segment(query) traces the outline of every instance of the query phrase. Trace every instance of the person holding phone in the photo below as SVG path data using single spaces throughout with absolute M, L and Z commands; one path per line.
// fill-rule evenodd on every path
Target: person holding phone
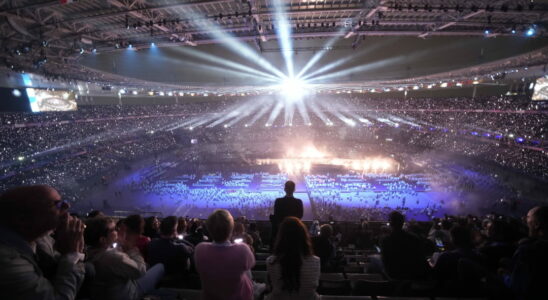
M 145 294 L 153 292 L 157 284 L 164 274 L 164 264 L 157 264 L 148 270 L 145 262 L 137 246 L 139 235 L 128 230 L 122 221 L 120 231 L 116 230 L 116 225 L 112 219 L 104 217 L 88 219 L 85 234 L 86 242 L 89 247 L 88 252 L 88 261 L 93 264 L 96 272 L 92 284 L 91 299 L 108 299 L 134 300 L 141 299 Z

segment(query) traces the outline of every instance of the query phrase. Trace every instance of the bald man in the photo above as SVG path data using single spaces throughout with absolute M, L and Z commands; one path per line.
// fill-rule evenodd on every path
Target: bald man
M 84 226 L 82 222 L 68 216 L 68 204 L 62 201 L 60 195 L 54 188 L 42 185 L 18 187 L 7 191 L 0 196 L 0 299 L 61 299 L 66 300 L 75 299 L 78 290 L 84 278 L 84 265 L 80 262 L 83 258 L 83 234 Z M 55 230 L 56 234 L 55 248 L 60 254 L 53 277 L 47 279 L 37 260 L 36 249 L 38 241 Z
M 275 199 L 274 214 L 270 218 L 272 226 L 271 243 L 271 249 L 272 251 L 275 241 L 279 224 L 287 217 L 290 216 L 296 217 L 300 219 L 303 217 L 303 201 L 293 196 L 296 188 L 295 182 L 291 181 L 287 181 L 284 186 L 284 190 L 286 194 L 285 197 Z
M 526 222 L 529 229 L 529 236 L 526 240 L 521 241 L 513 259 L 514 264 L 513 271 L 511 275 L 511 286 L 515 293 L 517 299 L 548 299 L 548 289 L 546 285 L 548 282 L 548 206 L 541 206 L 533 208 L 529 211 L 526 217 Z

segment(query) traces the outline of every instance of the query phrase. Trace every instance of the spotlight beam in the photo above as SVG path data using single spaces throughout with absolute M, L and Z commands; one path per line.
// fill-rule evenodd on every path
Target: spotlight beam
M 292 104 L 294 103 L 288 104 L 290 103 L 286 103 L 284 111 L 284 125 L 287 126 L 292 126 L 293 122 L 294 113 L 295 109 L 295 105 Z
M 224 116 L 209 124 L 207 127 L 214 127 L 230 119 L 238 117 L 238 116 L 240 113 L 238 109 L 233 110 L 228 112 L 230 113 L 224 114 Z
M 261 76 L 275 80 L 278 80 L 278 78 L 272 75 L 249 67 L 241 64 L 236 63 L 218 56 L 213 55 L 196 50 L 186 47 L 179 47 L 175 50 L 189 55 L 211 62 L 219 64 L 242 71 L 253 74 Z
M 311 123 L 309 115 L 304 101 L 300 101 L 296 103 L 297 108 L 300 115 L 303 120 L 304 124 L 307 125 Z
M 341 65 L 349 61 L 351 61 L 358 57 L 356 56 L 350 56 L 348 57 L 342 58 L 331 63 L 325 65 L 319 69 L 303 76 L 302 79 L 307 80 L 311 77 L 320 74 L 324 73 Z
M 405 58 L 399 57 L 392 58 L 386 59 L 383 60 L 354 67 L 343 70 L 336 72 L 312 78 L 306 79 L 309 81 L 324 81 L 324 80 L 347 76 L 347 75 L 355 73 L 368 71 L 379 68 L 388 64 L 403 60 Z
M 297 76 L 298 77 L 302 77 L 305 73 L 307 71 L 319 61 L 329 50 L 329 48 L 333 46 L 340 38 L 340 37 L 337 33 L 337 36 L 333 37 L 327 41 L 323 49 L 315 54 L 300 71 Z M 339 31 L 338 33 L 343 33 L 346 29 L 347 28 L 342 27 Z
M 284 106 L 283 102 L 278 102 L 270 114 L 268 119 L 267 124 L 272 125 L 276 118 L 277 118 L 281 111 Z
M 197 13 L 191 12 L 186 12 L 185 17 L 192 19 L 204 19 L 200 27 L 208 31 L 211 36 L 221 42 L 221 44 L 225 46 L 232 51 L 253 62 L 270 72 L 281 78 L 287 77 L 283 73 L 260 55 L 246 44 L 240 42 L 232 36 L 223 31 L 219 26 Z
M 434 49 L 431 48 L 427 50 L 421 50 L 411 54 L 405 56 L 399 57 L 394 57 L 375 62 L 357 66 L 339 71 L 334 73 L 330 73 L 325 75 L 312 78 L 312 74 L 309 74 L 303 77 L 308 81 L 314 81 L 330 79 L 348 75 L 355 72 L 362 72 L 371 70 L 382 66 L 386 64 L 392 64 L 398 62 L 402 60 L 406 60 L 418 58 L 431 54 Z M 444 51 L 456 47 L 456 43 L 449 43 L 440 47 L 436 47 L 436 51 Z M 341 61 L 344 60 L 348 61 L 350 58 L 345 58 L 340 60 L 333 63 L 337 66 L 342 65 Z M 331 64 L 324 67 L 322 72 L 327 71 L 325 70 L 329 65 L 329 69 L 333 68 Z M 378 48 L 380 46 L 377 45 L 373 48 L 369 48 L 369 50 Z M 315 71 L 313 75 L 319 74 L 321 72 Z M 389 43 L 393 43 L 396 41 L 392 41 Z M 383 44 L 383 46 L 387 44 Z
M 324 73 L 348 62 L 368 54 L 383 46 L 388 45 L 394 43 L 394 41 L 383 41 L 367 48 L 366 48 L 358 53 L 335 61 L 325 65 L 319 69 L 308 74 L 303 75 L 301 79 L 306 80 L 311 77 L 319 74 Z
M 232 126 L 250 115 L 259 108 L 261 104 L 260 101 L 254 101 L 253 103 L 249 103 L 252 101 L 249 101 L 239 109 L 243 111 L 244 112 L 226 124 L 229 126 Z
M 271 109 L 273 102 L 269 101 L 259 112 L 260 113 L 255 114 L 255 115 L 251 120 L 249 123 L 249 125 L 252 125 L 263 116 Z
M 260 71 L 253 70 L 256 72 L 249 72 L 248 70 L 242 71 L 233 70 L 217 66 L 210 65 L 206 65 L 198 63 L 186 61 L 182 62 L 178 60 L 172 58 L 160 57 L 160 59 L 164 60 L 171 64 L 178 64 L 183 66 L 195 68 L 198 70 L 202 69 L 205 70 L 222 74 L 231 74 L 235 76 L 244 77 L 251 77 L 256 80 L 260 81 L 269 82 L 278 81 L 279 79 L 269 74 L 265 73 L 259 75 L 263 77 L 257 77 L 258 73 L 255 73 Z
M 330 121 L 326 115 L 319 109 L 314 101 L 312 101 L 308 103 L 308 105 L 314 113 L 315 114 L 325 123 L 331 122 Z
M 289 23 L 287 15 L 285 9 L 285 5 L 284 1 L 280 0 L 273 0 L 273 4 L 275 13 L 276 23 L 277 24 L 276 29 L 278 37 L 278 41 L 285 61 L 288 74 L 288 77 L 292 78 L 294 76 L 293 61 L 293 50 L 291 36 L 291 24 Z

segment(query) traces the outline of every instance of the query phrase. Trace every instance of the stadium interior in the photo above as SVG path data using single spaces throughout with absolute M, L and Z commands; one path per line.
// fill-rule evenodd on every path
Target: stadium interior
M 48 185 L 57 189 L 73 214 L 83 219 L 91 212 L 99 212 L 119 220 L 131 215 L 184 218 L 197 227 L 216 209 L 224 209 L 245 224 L 255 223 L 265 244 L 254 250 L 258 264 L 251 270 L 256 283 L 266 282 L 266 260 L 275 198 L 284 197 L 284 183 L 290 180 L 296 183 L 295 197 L 303 201 L 305 225 L 331 224 L 340 235 L 337 244 L 338 267 L 322 273 L 317 290 L 322 299 L 457 299 L 452 296 L 494 300 L 501 295 L 487 288 L 468 285 L 470 293 L 418 284 L 397 285 L 375 266 L 381 238 L 388 231 L 387 218 L 392 211 L 400 211 L 412 227 L 423 233 L 440 222 L 468 219 L 482 233 L 487 223 L 503 219 L 516 232 L 527 234 L 527 224 L 520 220 L 534 207 L 548 205 L 548 1 L 360 0 L 0 0 L 0 193 L 19 186 Z M 192 273 L 184 284 L 165 284 L 182 299 L 200 299 L 199 277 Z M 535 299 L 517 296 L 508 299 Z M 436 244 L 438 252 L 446 249 Z

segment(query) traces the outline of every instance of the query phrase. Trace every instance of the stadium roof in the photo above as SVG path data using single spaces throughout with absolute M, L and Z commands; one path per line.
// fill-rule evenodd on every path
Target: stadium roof
M 404 60 L 410 38 L 418 40 L 426 39 L 432 41 L 422 46 L 430 48 L 436 43 L 442 46 L 450 40 L 474 41 L 465 46 L 476 52 L 481 48 L 480 39 L 507 50 L 487 59 L 474 61 L 457 59 L 441 68 L 416 68 L 404 67 L 393 71 L 403 78 L 412 78 L 480 65 L 538 50 L 547 45 L 545 25 L 548 18 L 548 1 L 484 1 L 410 0 L 406 1 L 366 0 L 209 0 L 205 1 L 153 0 L 125 1 L 121 0 L 53 1 L 0 1 L 0 14 L 3 20 L 0 24 L 1 45 L 0 52 L 5 68 L 20 69 L 48 75 L 92 81 L 116 82 L 125 78 L 135 78 L 134 82 L 154 82 L 143 69 L 128 71 L 123 66 L 93 58 L 97 53 L 106 58 L 118 57 L 129 49 L 140 50 L 158 47 L 188 48 L 230 59 L 244 65 L 254 57 L 239 58 L 226 55 L 218 49 L 228 43 L 243 45 L 275 62 L 290 51 L 296 54 L 311 54 L 328 51 L 332 52 L 332 60 L 351 55 L 351 51 L 366 51 L 371 43 L 378 44 L 381 37 L 390 41 L 378 51 L 384 52 L 389 47 L 398 49 Z M 211 78 L 205 74 L 194 82 L 183 76 L 177 80 L 157 79 L 168 84 L 202 84 Z M 284 39 L 282 29 L 286 25 L 293 44 L 289 49 L 279 42 Z M 515 48 L 506 41 L 529 35 L 532 41 L 520 41 Z M 165 55 L 176 60 L 193 61 L 188 53 L 176 55 Z M 356 73 L 345 81 L 362 81 L 372 77 Z M 441 49 L 437 55 L 447 57 L 459 53 Z M 375 71 L 375 79 L 398 79 Z M 369 62 L 361 58 L 351 62 L 355 65 Z M 414 63 L 401 60 L 400 64 L 408 65 Z M 228 84 L 243 84 L 235 81 Z M 212 82 L 223 82 L 218 78 Z

